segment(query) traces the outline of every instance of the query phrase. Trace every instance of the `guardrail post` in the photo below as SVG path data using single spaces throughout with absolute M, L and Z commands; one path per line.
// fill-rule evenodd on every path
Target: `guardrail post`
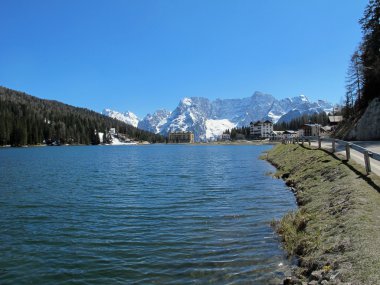
M 302 138 L 302 147 L 304 144 L 304 138 Z
M 345 147 L 346 149 L 346 159 L 347 161 L 350 160 L 350 145 L 348 142 Z
M 364 156 L 365 166 L 367 174 L 370 174 L 371 170 L 370 160 L 369 153 L 367 150 L 365 151 L 364 152 Z
M 311 144 L 311 139 L 309 137 L 308 141 L 309 147 Z
M 321 149 L 321 138 L 322 137 L 318 136 L 318 148 Z
M 336 144 L 335 139 L 333 139 L 332 144 L 332 153 L 335 153 L 336 149 Z

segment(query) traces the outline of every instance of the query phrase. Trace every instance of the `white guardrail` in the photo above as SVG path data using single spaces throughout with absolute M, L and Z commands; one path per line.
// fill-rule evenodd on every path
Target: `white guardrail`
M 346 157 L 347 160 L 350 160 L 351 156 L 351 149 L 363 154 L 364 163 L 367 174 L 371 173 L 371 167 L 370 158 L 380 162 L 380 154 L 371 151 L 365 148 L 354 143 L 332 138 L 322 137 L 308 137 L 303 137 L 288 139 L 284 139 L 282 143 L 300 143 L 303 145 L 306 141 L 310 145 L 312 140 L 318 142 L 318 148 L 322 148 L 322 142 L 331 142 L 332 146 L 332 153 L 336 153 L 336 144 L 341 145 L 345 147 Z

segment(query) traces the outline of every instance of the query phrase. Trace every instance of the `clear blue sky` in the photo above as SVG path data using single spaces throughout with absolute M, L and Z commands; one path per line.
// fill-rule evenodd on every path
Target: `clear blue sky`
M 23 91 L 41 98 L 53 99 L 98 111 L 108 107 L 121 111 L 131 110 L 141 117 L 160 108 L 174 109 L 182 97 L 189 96 L 201 96 L 209 98 L 241 98 L 250 96 L 256 90 L 268 93 L 280 98 L 304 94 L 313 100 L 324 99 L 337 103 L 345 95 L 344 82 L 349 58 L 362 38 L 358 19 L 362 16 L 367 0 L 174 0 L 114 0 L 110 1 L 84 0 L 0 0 L 0 85 Z

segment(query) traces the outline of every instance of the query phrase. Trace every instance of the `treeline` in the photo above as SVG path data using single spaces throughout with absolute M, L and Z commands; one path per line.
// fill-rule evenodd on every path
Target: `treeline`
M 364 12 L 363 18 L 359 22 L 361 26 L 363 37 L 361 42 L 353 54 L 350 61 L 346 78 L 346 89 L 345 102 L 343 110 L 343 114 L 345 118 L 349 119 L 361 114 L 372 100 L 377 97 L 380 97 L 380 0 L 370 0 Z
M 230 130 L 228 129 L 222 133 L 226 134 L 230 134 L 230 136 L 231 140 L 244 139 L 249 139 L 250 137 L 250 127 L 248 126 L 244 126 L 246 127 L 239 127 L 233 128 Z
M 143 140 L 151 142 L 165 142 L 162 136 L 141 130 L 117 120 L 87 109 L 75 107 L 55 101 L 42 99 L 20 92 L 6 88 L 0 86 L 0 145 L 9 145 L 16 146 L 41 144 L 44 140 L 46 143 L 53 142 L 64 144 L 100 144 L 98 132 L 107 132 L 110 128 L 114 128 L 120 133 L 126 134 L 129 138 L 137 140 Z
M 293 130 L 297 130 L 299 129 L 305 124 L 311 123 L 316 124 L 320 124 L 324 126 L 329 124 L 329 120 L 328 115 L 324 112 L 320 112 L 322 113 L 317 113 L 310 115 L 305 114 L 300 117 L 295 118 L 293 119 L 289 122 L 283 122 L 274 124 L 273 129 L 277 131 Z

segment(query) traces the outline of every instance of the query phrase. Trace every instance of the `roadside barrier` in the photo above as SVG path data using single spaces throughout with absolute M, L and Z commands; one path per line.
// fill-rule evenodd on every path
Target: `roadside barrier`
M 322 142 L 327 142 L 331 143 L 332 154 L 337 151 L 337 145 L 343 146 L 345 150 L 346 158 L 347 161 L 351 159 L 351 149 L 363 154 L 364 163 L 367 174 L 371 174 L 371 165 L 370 158 L 380 162 L 380 154 L 371 151 L 363 147 L 353 143 L 337 139 L 329 138 L 328 137 L 304 136 L 305 137 L 300 137 L 287 139 L 283 139 L 281 143 L 288 144 L 290 143 L 297 144 L 295 143 L 304 145 L 307 142 L 310 147 L 311 142 L 317 142 L 318 148 L 322 148 Z

